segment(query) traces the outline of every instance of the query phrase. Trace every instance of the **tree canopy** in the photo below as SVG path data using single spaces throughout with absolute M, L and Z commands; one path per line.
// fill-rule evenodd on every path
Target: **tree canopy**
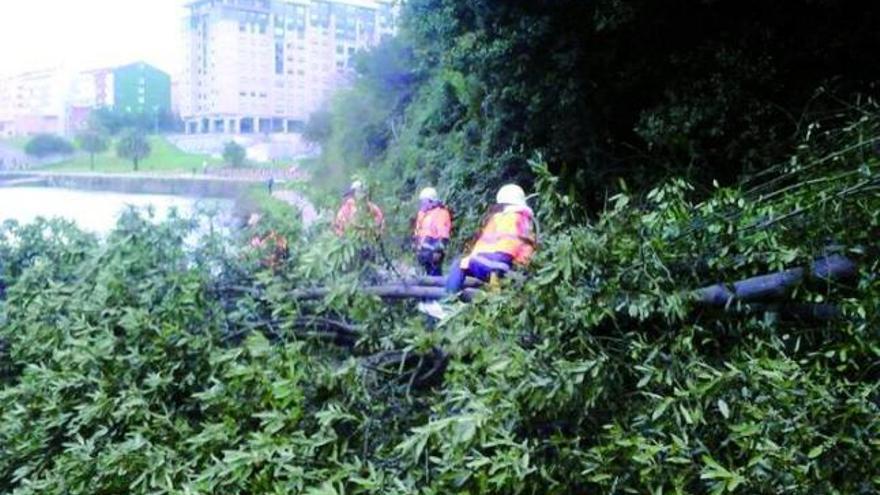
M 137 171 L 139 162 L 150 155 L 151 149 L 149 142 L 144 134 L 140 131 L 136 129 L 129 129 L 124 132 L 119 139 L 116 145 L 116 152 L 119 157 L 125 159 L 132 161 L 134 170 Z
M 450 191 L 472 191 L 478 175 L 480 187 L 513 179 L 529 182 L 530 173 L 522 150 L 539 151 L 581 202 L 596 207 L 621 178 L 641 188 L 669 176 L 687 176 L 699 185 L 732 184 L 744 174 L 758 171 L 786 158 L 810 124 L 837 114 L 842 108 L 876 94 L 880 71 L 874 60 L 880 7 L 835 0 L 797 0 L 793 2 L 675 0 L 663 3 L 633 0 L 504 2 L 494 1 L 415 0 L 404 3 L 403 36 L 370 54 L 358 66 L 362 77 L 354 93 L 339 98 L 328 160 L 392 168 L 391 176 L 407 177 L 406 193 L 412 193 L 414 182 L 429 179 L 447 184 Z M 472 197 L 462 192 L 460 208 Z

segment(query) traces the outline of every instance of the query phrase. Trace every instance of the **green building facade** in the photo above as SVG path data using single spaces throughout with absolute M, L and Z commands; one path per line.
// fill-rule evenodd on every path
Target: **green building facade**
M 117 110 L 128 113 L 151 115 L 166 114 L 171 111 L 171 79 L 168 74 L 146 63 L 138 62 L 113 69 L 114 105 Z

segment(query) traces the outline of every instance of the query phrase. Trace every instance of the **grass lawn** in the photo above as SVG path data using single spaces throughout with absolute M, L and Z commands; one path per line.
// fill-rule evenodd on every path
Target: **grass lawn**
M 148 136 L 151 149 L 150 156 L 140 162 L 138 172 L 152 172 L 185 173 L 200 172 L 204 161 L 213 166 L 222 162 L 207 155 L 190 154 L 181 150 L 161 136 Z M 130 173 L 134 171 L 132 161 L 117 158 L 114 143 L 106 152 L 96 155 L 94 169 L 90 165 L 90 156 L 86 153 L 80 152 L 69 160 L 44 168 L 44 170 L 60 172 L 88 172 L 92 171 L 104 173 Z
M 23 151 L 26 145 L 30 138 L 28 137 L 12 137 L 10 138 L 0 138 L 0 145 L 4 145 L 17 150 Z

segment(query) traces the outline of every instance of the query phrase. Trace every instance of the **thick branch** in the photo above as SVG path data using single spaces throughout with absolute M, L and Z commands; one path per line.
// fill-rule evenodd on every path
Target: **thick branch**
M 712 306 L 727 306 L 736 302 L 759 302 L 782 297 L 807 279 L 814 282 L 827 283 L 838 282 L 853 278 L 857 273 L 857 268 L 854 262 L 838 254 L 817 259 L 812 265 L 809 270 L 805 268 L 797 268 L 786 270 L 773 274 L 757 276 L 736 282 L 731 285 L 721 283 L 694 291 L 694 297 L 699 303 Z
M 445 289 L 440 287 L 415 286 L 398 283 L 379 286 L 364 287 L 356 289 L 356 292 L 367 295 L 374 295 L 384 299 L 417 299 L 436 300 L 443 299 L 449 296 Z M 320 299 L 325 297 L 331 293 L 331 288 L 315 288 L 295 291 L 292 295 L 293 299 L 303 300 Z M 469 302 L 477 294 L 477 289 L 465 289 L 462 294 L 462 299 Z

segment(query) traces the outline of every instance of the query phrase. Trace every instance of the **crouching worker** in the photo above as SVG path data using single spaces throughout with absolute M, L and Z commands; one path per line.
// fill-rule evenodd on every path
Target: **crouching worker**
M 487 282 L 494 276 L 502 278 L 516 266 L 526 266 L 535 251 L 537 242 L 534 225 L 534 214 L 527 204 L 524 190 L 517 185 L 510 184 L 502 187 L 498 192 L 496 198 L 497 204 L 493 206 L 469 254 L 459 261 L 453 263 L 446 285 L 447 292 L 451 294 L 461 292 L 467 275 Z
M 452 228 L 452 219 L 450 211 L 439 199 L 436 189 L 430 187 L 422 190 L 419 196 L 420 208 L 416 218 L 414 234 L 414 243 L 418 262 L 429 276 L 442 276 L 442 264 L 445 258 L 445 254 Z
M 289 256 L 289 251 L 287 239 L 272 228 L 262 233 L 260 225 L 262 218 L 260 214 L 255 213 L 250 216 L 247 223 L 249 229 L 255 233 L 250 241 L 250 246 L 253 251 L 258 253 L 260 257 L 260 264 L 265 268 L 275 271 L 282 265 Z
M 365 204 L 372 218 L 376 229 L 374 234 L 381 234 L 384 227 L 384 215 L 380 208 L 368 199 L 366 189 L 361 181 L 355 181 L 343 196 L 343 201 L 333 223 L 333 227 L 336 234 L 341 237 L 344 236 L 349 229 L 363 228 L 363 225 L 358 225 L 358 218 L 362 214 L 359 210 L 359 205 Z

